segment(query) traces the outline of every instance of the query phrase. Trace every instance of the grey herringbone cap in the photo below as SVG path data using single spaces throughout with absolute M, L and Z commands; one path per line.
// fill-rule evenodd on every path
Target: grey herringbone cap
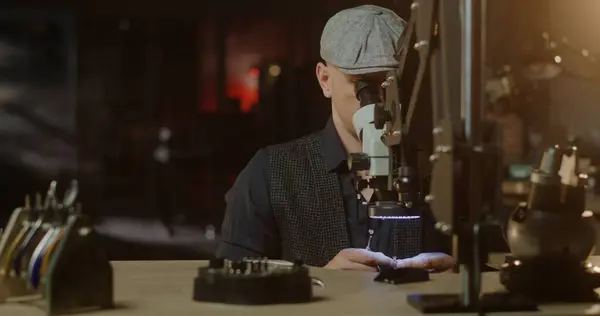
M 394 58 L 397 42 L 402 35 L 406 22 L 391 10 L 382 7 L 371 5 L 363 5 L 341 11 L 329 19 L 324 28 L 320 43 L 320 54 L 322 59 L 331 64 L 336 66 L 346 74 L 362 74 L 395 69 L 399 64 Z

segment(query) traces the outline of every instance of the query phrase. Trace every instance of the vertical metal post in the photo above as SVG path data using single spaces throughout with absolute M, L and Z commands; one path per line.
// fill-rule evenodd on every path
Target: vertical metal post
M 471 66 L 472 68 L 473 26 L 472 24 L 473 20 L 473 0 L 460 0 L 461 36 L 461 47 L 461 117 L 464 123 L 464 135 L 467 142 L 470 145 L 472 138 L 472 111 L 471 86 L 473 80 Z M 472 305 L 474 297 L 473 292 L 473 282 L 474 272 L 470 262 L 464 262 L 459 258 L 462 287 L 463 288 L 461 300 L 463 306 L 468 306 Z M 460 232 L 458 238 L 463 239 L 456 242 L 471 242 L 467 237 L 471 232 L 467 228 L 471 226 L 467 224 L 467 227 Z M 459 250 L 459 256 L 465 256 L 463 252 L 464 247 Z M 469 216 L 471 213 L 471 201 L 469 201 Z
M 462 50 L 461 93 L 461 115 L 464 121 L 464 132 L 467 148 L 466 154 L 468 187 L 468 201 L 469 217 L 466 228 L 462 231 L 464 242 L 470 243 L 471 247 L 465 247 L 465 250 L 470 252 L 469 257 L 473 259 L 463 263 L 461 267 L 463 274 L 463 292 L 462 303 L 466 306 L 472 306 L 477 304 L 481 288 L 480 280 L 481 270 L 479 247 L 479 227 L 478 223 L 479 215 L 482 209 L 482 180 L 480 176 L 481 168 L 482 137 L 481 132 L 483 97 L 483 68 L 485 33 L 483 19 L 485 7 L 485 0 L 461 0 L 460 5 L 461 10 Z
M 473 18 L 472 5 L 473 0 L 461 0 L 460 3 L 461 27 L 462 46 L 461 53 L 462 64 L 461 73 L 461 117 L 464 121 L 465 127 L 465 136 L 468 141 L 472 138 L 471 124 L 472 126 L 471 115 L 472 104 L 471 95 L 472 72 L 471 70 L 473 38 L 473 31 L 472 22 Z

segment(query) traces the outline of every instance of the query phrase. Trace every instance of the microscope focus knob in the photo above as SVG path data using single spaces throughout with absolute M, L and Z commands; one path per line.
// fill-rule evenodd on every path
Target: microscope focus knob
M 348 168 L 352 171 L 360 171 L 369 170 L 370 168 L 370 158 L 368 154 L 364 153 L 350 153 L 348 157 Z

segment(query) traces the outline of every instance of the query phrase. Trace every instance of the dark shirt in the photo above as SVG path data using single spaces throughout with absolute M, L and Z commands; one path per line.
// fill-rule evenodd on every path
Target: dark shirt
M 269 196 L 268 172 L 268 157 L 265 149 L 260 149 L 239 175 L 235 183 L 225 197 L 227 206 L 222 229 L 222 241 L 216 255 L 222 258 L 237 259 L 262 256 L 277 259 L 280 255 L 281 243 L 278 233 L 278 228 L 274 218 Z M 370 245 L 371 250 L 385 253 L 390 256 L 394 255 L 392 232 L 394 221 L 374 219 L 368 217 L 367 203 L 355 189 L 354 177 L 348 169 L 346 161 L 347 154 L 331 118 L 324 129 L 324 159 L 329 171 L 337 173 L 341 185 L 346 213 L 348 234 L 353 248 L 366 248 L 371 228 L 374 232 Z M 422 216 L 424 227 L 423 252 L 442 250 L 437 235 L 433 230 L 433 223 L 430 212 L 426 211 Z

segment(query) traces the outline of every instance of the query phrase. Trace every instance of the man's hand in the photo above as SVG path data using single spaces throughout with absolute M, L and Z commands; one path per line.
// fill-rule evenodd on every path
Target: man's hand
M 444 271 L 453 267 L 455 263 L 454 259 L 450 256 L 444 253 L 422 253 L 414 257 L 405 259 L 400 259 L 396 261 L 396 268 L 408 268 L 408 267 L 429 269 L 437 271 Z
M 344 249 L 337 254 L 325 267 L 325 268 L 341 270 L 351 270 L 370 271 L 377 272 L 377 266 L 389 266 L 393 267 L 396 263 L 393 259 L 380 252 L 374 252 L 363 249 L 358 249 L 350 248 L 348 249 Z

